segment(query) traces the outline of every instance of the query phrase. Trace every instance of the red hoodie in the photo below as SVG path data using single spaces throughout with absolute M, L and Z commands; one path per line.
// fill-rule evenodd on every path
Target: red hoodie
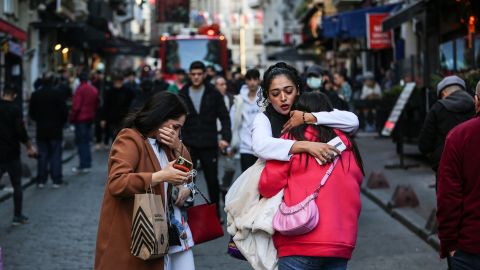
M 78 87 L 74 94 L 72 101 L 72 106 L 69 119 L 71 123 L 75 123 L 88 122 L 94 120 L 95 116 L 99 102 L 98 90 L 87 82 L 82 82 Z
M 319 221 L 317 227 L 307 234 L 295 236 L 285 236 L 276 232 L 273 237 L 274 243 L 278 251 L 279 257 L 292 256 L 335 257 L 350 259 L 356 243 L 357 231 L 357 223 L 361 209 L 360 194 L 360 187 L 363 177 L 361 170 L 355 159 L 351 143 L 342 132 L 334 130 L 347 147 L 327 181 L 320 191 L 316 201 L 319 212 Z M 305 154 L 294 154 L 288 162 L 276 161 L 267 161 L 259 182 L 259 190 L 261 195 L 268 198 L 277 194 L 280 190 L 284 188 L 284 200 L 287 206 L 292 206 L 302 201 L 316 189 L 331 164 L 320 166 L 312 156 Z M 315 130 L 309 127 L 304 135 L 308 140 L 316 141 Z M 304 166 L 308 158 L 308 169 Z
M 438 234 L 441 244 L 441 258 L 446 257 L 450 251 L 459 249 L 465 252 L 476 254 L 480 254 L 480 161 L 479 157 L 480 149 L 480 113 L 476 117 L 457 126 L 448 134 L 439 167 L 437 198 L 437 204 Z

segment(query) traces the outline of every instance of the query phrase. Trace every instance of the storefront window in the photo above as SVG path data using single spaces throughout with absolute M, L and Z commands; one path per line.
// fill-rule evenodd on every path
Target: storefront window
M 467 38 L 460 38 L 456 40 L 456 69 L 459 71 L 469 69 L 473 67 L 472 50 L 471 48 L 468 48 L 468 40 L 465 39 Z
M 454 53 L 453 46 L 453 41 L 447 41 L 449 42 L 442 43 L 440 46 L 440 65 L 442 70 L 449 71 L 453 71 L 454 69 L 454 58 L 453 51 Z

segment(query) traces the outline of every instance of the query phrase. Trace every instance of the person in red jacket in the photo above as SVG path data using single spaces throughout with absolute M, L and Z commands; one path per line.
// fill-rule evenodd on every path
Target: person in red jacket
M 92 123 L 95 118 L 95 116 L 99 102 L 99 97 L 97 89 L 88 82 L 88 73 L 85 71 L 79 75 L 80 84 L 76 90 L 73 97 L 69 120 L 75 125 L 75 140 L 79 157 L 79 166 L 72 169 L 75 172 L 89 172 L 92 162 L 90 144 Z
M 346 146 L 326 183 L 321 189 L 318 196 L 315 200 L 319 211 L 319 222 L 315 229 L 303 235 L 287 236 L 276 232 L 273 237 L 274 244 L 278 251 L 279 261 L 279 270 L 296 269 L 336 269 L 345 269 L 355 247 L 357 234 L 357 223 L 361 208 L 360 195 L 360 187 L 363 177 L 363 166 L 359 152 L 352 139 L 339 131 L 325 126 L 309 125 L 305 124 L 290 130 L 287 134 L 283 134 L 281 138 L 302 141 L 327 142 L 338 136 Z M 271 160 L 267 161 L 259 182 L 259 191 L 262 196 L 269 198 L 277 194 L 280 190 L 284 189 L 284 200 L 287 206 L 292 206 L 302 201 L 317 188 L 331 164 L 320 165 L 312 155 L 304 154 L 294 154 L 288 162 Z M 306 112 L 333 111 L 333 108 L 327 96 L 321 93 L 305 93 L 298 98 L 295 109 Z
M 463 269 L 468 270 L 480 269 L 480 162 L 478 158 L 480 151 L 480 81 L 476 88 L 475 100 L 476 116 L 452 129 L 448 135 L 446 140 L 443 153 L 440 160 L 437 197 L 437 204 L 438 234 L 441 246 L 440 254 L 441 258 L 447 257 L 451 270 Z

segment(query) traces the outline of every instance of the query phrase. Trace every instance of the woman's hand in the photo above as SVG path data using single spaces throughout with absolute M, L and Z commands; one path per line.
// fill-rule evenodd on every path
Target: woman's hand
M 281 133 L 284 133 L 295 127 L 299 126 L 303 124 L 304 124 L 304 119 L 307 124 L 313 124 L 317 122 L 317 120 L 315 116 L 311 113 L 299 111 L 298 110 L 294 110 L 290 112 L 290 119 L 285 124 L 282 129 Z
M 188 181 L 189 177 L 189 173 L 185 172 L 184 172 L 173 167 L 173 166 L 176 161 L 173 161 L 168 164 L 168 166 L 164 168 L 160 171 L 154 173 L 152 177 L 152 182 L 156 184 L 160 183 L 161 182 L 167 182 L 173 185 L 182 185 Z
M 311 155 L 317 159 L 323 165 L 329 163 L 333 161 L 335 156 L 334 153 L 341 154 L 336 148 L 330 145 L 325 143 L 305 141 L 296 141 L 292 147 L 291 152 L 292 154 L 307 153 Z
M 180 141 L 178 133 L 173 129 L 166 127 L 159 129 L 157 135 L 156 139 L 161 143 L 167 146 L 171 149 L 173 150 L 180 151 L 181 145 L 181 141 Z
M 179 207 L 183 206 L 186 200 L 190 197 L 191 193 L 191 190 L 183 185 L 181 185 L 177 186 L 178 190 L 179 190 L 177 200 L 175 201 L 175 205 Z

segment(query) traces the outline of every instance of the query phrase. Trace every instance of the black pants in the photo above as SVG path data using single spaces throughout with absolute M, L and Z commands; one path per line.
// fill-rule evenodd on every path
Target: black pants
M 197 160 L 199 160 L 202 168 L 204 172 L 205 179 L 207 184 L 208 192 L 210 199 L 213 203 L 217 203 L 217 211 L 219 211 L 218 206 L 219 199 L 220 195 L 219 187 L 218 174 L 218 148 L 195 148 L 191 147 L 190 152 L 194 167 L 197 167 Z
M 255 156 L 251 154 L 245 154 L 241 153 L 240 155 L 241 169 L 243 173 L 245 171 L 250 167 L 256 162 L 258 158 Z
M 103 140 L 104 145 L 109 145 L 109 139 L 108 133 L 106 129 L 101 127 L 101 120 L 99 116 L 98 117 L 99 112 L 97 112 L 97 115 L 95 119 L 95 123 L 94 127 L 95 131 L 95 140 L 96 144 L 100 144 Z
M 14 216 L 18 216 L 22 215 L 22 202 L 23 194 L 21 182 L 21 171 L 22 169 L 20 159 L 13 161 L 5 163 L 0 163 L 0 179 L 6 171 L 10 178 L 11 184 L 14 190 L 13 194 L 14 204 Z

